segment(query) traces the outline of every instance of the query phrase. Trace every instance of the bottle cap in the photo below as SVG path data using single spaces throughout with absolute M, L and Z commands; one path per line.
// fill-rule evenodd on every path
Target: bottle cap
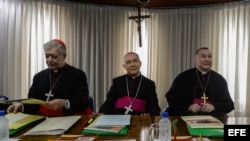
M 0 116 L 4 116 L 5 115 L 5 111 L 4 110 L 0 110 Z
M 169 116 L 168 113 L 169 112 L 162 112 L 162 117 L 167 118 Z

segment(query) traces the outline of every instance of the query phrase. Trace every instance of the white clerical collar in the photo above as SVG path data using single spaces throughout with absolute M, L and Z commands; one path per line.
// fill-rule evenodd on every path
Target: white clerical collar
M 197 68 L 197 70 L 199 70 L 200 71 L 202 75 L 206 75 L 208 72 L 209 71 L 206 72 L 201 70 Z
M 67 65 L 65 62 L 65 65 L 61 68 L 55 70 L 51 70 L 54 72 L 52 73 L 57 73 L 61 71 L 68 66 Z
M 138 73 L 136 76 L 130 76 L 132 79 L 136 79 L 138 76 L 140 76 L 141 73 Z M 128 76 L 129 76 L 129 75 Z

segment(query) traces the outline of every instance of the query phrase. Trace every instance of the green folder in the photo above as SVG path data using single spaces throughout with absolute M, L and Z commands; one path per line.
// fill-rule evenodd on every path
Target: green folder
M 32 124 L 33 124 L 33 122 L 28 124 L 27 124 L 19 128 L 15 129 L 9 129 L 9 135 L 12 135 L 28 127 Z
M 127 134 L 128 132 L 128 127 L 125 127 L 120 130 L 122 131 L 116 132 L 118 133 L 114 132 L 102 131 L 98 130 L 84 129 L 83 129 L 82 133 L 88 135 L 99 135 L 114 136 L 122 136 Z
M 9 135 L 12 135 L 28 127 L 28 126 L 32 126 L 32 124 L 34 124 L 38 122 L 39 122 L 44 119 L 44 116 L 40 115 L 34 115 L 22 113 L 15 113 L 17 114 L 11 113 L 6 114 L 5 116 L 9 121 Z
M 100 115 L 90 123 L 91 124 L 84 128 L 83 127 L 82 133 L 87 135 L 95 135 L 118 136 L 122 136 L 127 134 L 128 132 L 131 116 L 132 115 Z M 125 123 L 117 123 L 118 119 L 124 119 Z M 119 129 L 116 128 L 115 127 L 118 127 Z M 113 129 L 113 127 L 115 128 L 116 129 Z M 128 123 L 125 122 L 129 121 L 128 122 Z M 94 126 L 98 125 L 97 126 L 97 127 Z M 99 127 L 101 128 L 98 128 Z
M 186 125 L 190 134 L 190 135 L 194 136 L 198 136 L 202 135 L 200 136 L 213 137 L 224 137 L 224 129 L 222 128 L 192 128 L 188 125 Z

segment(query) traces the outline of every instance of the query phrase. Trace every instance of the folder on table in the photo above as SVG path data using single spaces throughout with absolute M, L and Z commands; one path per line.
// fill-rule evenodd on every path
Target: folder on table
M 128 127 L 123 127 L 119 132 L 115 132 L 105 131 L 97 130 L 88 128 L 84 129 L 86 128 L 83 129 L 82 133 L 86 135 L 101 135 L 112 136 L 110 135 L 114 136 L 112 135 L 116 136 L 114 135 L 119 136 L 126 135 L 128 132 Z
M 193 128 L 188 125 L 187 126 L 188 130 L 190 134 L 190 135 L 195 136 L 199 136 L 214 137 L 224 137 L 224 129 L 222 128 Z
M 61 117 L 52 117 L 48 118 L 42 122 L 37 125 L 33 128 L 24 134 L 25 135 L 56 135 L 63 134 L 65 132 L 75 123 L 82 117 L 80 116 L 65 116 Z
M 6 114 L 5 116 L 9 121 L 9 134 L 12 135 L 29 126 L 35 122 L 43 119 L 44 117 L 45 116 L 37 115 L 33 115 L 29 114 L 19 113 L 13 114 L 15 113 L 8 113 L 10 114 Z
M 224 135 L 224 125 L 221 121 L 214 117 L 209 115 L 204 115 L 206 116 L 183 116 L 181 117 L 184 121 L 186 124 L 188 130 L 190 134 L 190 135 L 195 136 L 199 136 L 216 137 L 223 137 Z
M 0 103 L 7 104 L 15 102 L 19 102 L 25 104 L 43 104 L 48 103 L 46 101 L 38 99 L 32 98 L 29 98 L 25 99 L 21 99 L 7 100 L 0 100 Z
M 59 138 L 54 139 L 50 139 L 47 141 L 94 141 L 96 138 L 96 136 L 86 136 L 82 135 L 68 134 L 63 134 L 58 137 Z
M 126 135 L 128 131 L 129 127 L 128 126 L 130 125 L 131 115 L 101 115 L 95 119 L 90 125 L 84 128 L 82 132 L 83 134 L 98 135 Z

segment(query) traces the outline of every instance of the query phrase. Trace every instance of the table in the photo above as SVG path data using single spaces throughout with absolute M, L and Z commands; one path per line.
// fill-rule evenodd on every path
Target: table
M 149 139 L 148 135 L 149 133 L 149 125 L 155 122 L 159 122 L 160 116 L 150 116 L 132 115 L 131 118 L 131 124 L 129 128 L 128 134 L 125 136 L 99 136 L 95 139 L 98 141 L 105 140 L 113 140 L 132 139 L 136 139 L 136 141 L 148 141 Z M 46 136 L 48 135 L 42 136 L 24 136 L 23 133 L 24 133 L 36 125 L 34 124 L 33 126 L 29 127 L 14 135 L 10 137 L 13 138 L 18 138 L 22 140 L 20 141 L 44 141 L 56 139 L 59 136 Z M 93 117 L 91 116 L 82 115 L 80 120 L 69 129 L 65 134 L 72 134 L 81 135 L 83 127 L 88 126 L 85 124 L 89 119 Z M 248 117 L 219 117 L 220 120 L 225 124 L 249 124 L 250 122 L 250 118 Z M 174 117 L 169 117 L 171 121 L 178 119 L 177 130 L 177 136 L 189 136 L 189 133 L 184 122 L 179 116 L 172 116 Z M 223 138 L 210 138 L 211 140 L 222 141 L 223 141 Z

